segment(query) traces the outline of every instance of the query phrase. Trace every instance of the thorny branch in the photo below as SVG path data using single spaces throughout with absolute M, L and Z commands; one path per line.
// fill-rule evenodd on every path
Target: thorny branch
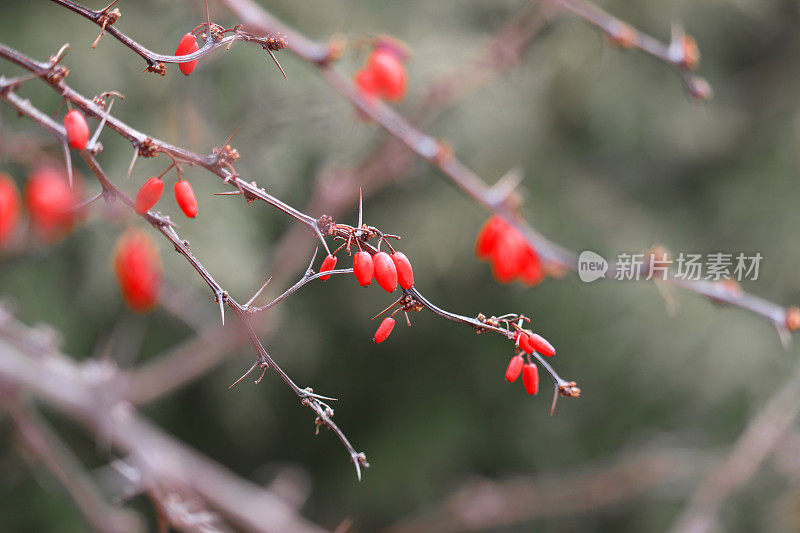
M 217 518 L 222 517 L 237 530 L 268 532 L 298 531 L 314 533 L 323 529 L 299 516 L 280 499 L 261 487 L 243 479 L 184 445 L 142 417 L 129 403 L 119 396 L 119 373 L 112 363 L 91 359 L 79 363 L 58 351 L 42 333 L 18 322 L 0 306 L 0 383 L 6 391 L 29 391 L 83 426 L 100 442 L 124 454 L 126 467 L 137 475 L 129 480 L 134 493 L 148 491 L 157 499 L 161 496 L 176 498 L 212 510 Z M 177 528 L 189 529 L 177 513 L 165 513 Z
M 251 0 L 222 0 L 249 28 L 265 35 L 279 31 L 288 38 L 288 49 L 300 57 L 316 65 L 326 80 L 358 109 L 419 156 L 426 160 L 469 196 L 486 209 L 500 216 L 519 230 L 544 260 L 550 270 L 555 272 L 568 271 L 577 272 L 578 260 L 575 253 L 541 235 L 519 214 L 520 200 L 513 192 L 492 187 L 456 158 L 447 144 L 424 133 L 387 105 L 366 99 L 351 82 L 331 67 L 328 46 L 311 41 L 288 27 Z M 723 283 L 683 280 L 669 274 L 663 283 L 687 290 L 718 304 L 726 304 L 749 311 L 765 319 L 777 329 L 784 346 L 791 342 L 790 333 L 800 328 L 800 311 L 795 307 L 787 308 Z M 604 277 L 613 280 L 618 268 L 612 263 Z
M 177 64 L 196 60 L 221 47 L 228 49 L 236 42 L 253 42 L 258 44 L 271 55 L 280 69 L 273 52 L 286 48 L 286 40 L 279 35 L 260 37 L 244 31 L 239 27 L 227 29 L 209 22 L 196 28 L 193 33 L 203 30 L 202 37 L 207 39 L 197 52 L 180 56 L 165 55 L 154 52 L 135 41 L 112 25 L 122 16 L 119 9 L 109 10 L 116 2 L 112 3 L 102 10 L 94 11 L 69 0 L 51 0 L 54 2 L 86 18 L 101 27 L 101 34 L 95 42 L 97 44 L 103 32 L 107 32 L 146 61 L 147 65 L 146 70 L 163 76 L 166 72 L 165 63 Z
M 0 43 L 0 55 L 29 70 L 74 104 L 102 121 L 136 147 L 136 153 L 151 157 L 163 152 L 173 159 L 200 166 L 212 172 L 237 189 L 234 193 L 243 195 L 247 201 L 260 199 L 313 228 L 323 244 L 328 249 L 323 233 L 367 249 L 374 253 L 378 252 L 367 241 L 376 236 L 383 240 L 386 236 L 376 228 L 364 226 L 357 228 L 344 224 L 337 224 L 324 215 L 316 219 L 280 201 L 252 182 L 248 183 L 241 179 L 231 164 L 239 157 L 238 152 L 227 143 L 209 156 L 200 155 L 146 136 L 111 115 L 109 110 L 103 109 L 101 99 L 88 100 L 63 82 L 68 70 L 59 64 L 61 52 L 47 63 L 40 63 L 5 45 Z M 310 388 L 302 389 L 278 366 L 264 348 L 248 318 L 249 314 L 271 308 L 304 285 L 320 276 L 309 267 L 302 279 L 275 300 L 258 308 L 240 304 L 227 293 L 193 254 L 189 251 L 188 242 L 180 239 L 168 218 L 148 211 L 143 217 L 164 235 L 187 260 L 211 289 L 224 317 L 223 306 L 229 306 L 243 323 L 257 354 L 256 362 L 240 380 L 259 367 L 263 373 L 271 367 L 301 400 L 303 404 L 316 413 L 318 425 L 325 425 L 335 432 L 351 456 L 360 479 L 360 465 L 368 466 L 364 454 L 356 452 L 344 434 L 332 420 L 333 410 L 321 400 L 327 399 L 312 392 Z M 505 327 L 484 318 L 473 319 L 445 311 L 425 299 L 417 289 L 413 287 L 404 294 L 404 311 L 418 311 L 425 308 L 444 318 L 470 325 L 478 332 L 493 331 L 510 339 L 514 339 L 514 331 L 508 327 L 508 319 Z M 17 80 L 0 80 L 0 97 L 24 115 L 44 126 L 59 139 L 66 139 L 63 127 L 14 92 L 20 86 Z M 80 153 L 103 187 L 104 195 L 119 199 L 132 208 L 135 203 L 109 179 L 94 157 L 102 148 L 97 142 Z M 538 354 L 534 355 L 554 380 L 556 395 L 575 398 L 580 393 L 574 382 L 562 379 Z M 350 273 L 352 269 L 342 269 L 331 273 Z

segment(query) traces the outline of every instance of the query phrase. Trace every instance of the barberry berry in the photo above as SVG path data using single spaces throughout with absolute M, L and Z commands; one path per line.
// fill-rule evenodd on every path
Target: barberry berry
M 186 33 L 181 39 L 175 52 L 175 56 L 183 56 L 191 54 L 200 50 L 195 36 L 191 33 Z M 197 65 L 199 60 L 194 60 L 189 62 L 179 63 L 179 68 L 182 73 L 187 76 L 190 75 Z
M 381 323 L 376 331 L 373 339 L 375 343 L 380 343 L 387 339 L 392 331 L 395 324 L 395 319 L 391 317 L 386 317 Z
M 359 251 L 354 255 L 353 264 L 353 268 L 354 274 L 358 282 L 362 286 L 369 286 L 372 280 L 374 273 L 374 265 L 372 257 L 367 251 Z
M 65 115 L 63 124 L 66 131 L 66 136 L 70 147 L 76 149 L 82 150 L 86 148 L 89 138 L 89 128 L 85 118 L 81 112 L 77 110 L 71 110 Z
M 135 202 L 135 210 L 138 214 L 143 215 L 153 207 L 158 201 L 163 191 L 164 185 L 163 181 L 158 177 L 151 177 L 144 183 L 138 192 Z

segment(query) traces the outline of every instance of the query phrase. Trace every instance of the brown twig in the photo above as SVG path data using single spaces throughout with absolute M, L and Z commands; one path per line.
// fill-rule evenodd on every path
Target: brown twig
M 428 161 L 455 185 L 487 210 L 502 217 L 521 232 L 528 242 L 552 269 L 576 272 L 578 267 L 577 255 L 541 235 L 519 215 L 516 196 L 501 195 L 455 157 L 447 145 L 417 129 L 402 116 L 384 103 L 365 99 L 352 83 L 332 68 L 327 61 L 321 61 L 323 45 L 314 43 L 304 38 L 299 40 L 299 35 L 250 0 L 222 0 L 249 27 L 266 34 L 279 31 L 290 36 L 288 48 L 300 57 L 317 65 L 322 75 L 362 113 L 370 118 L 419 156 Z M 785 345 L 790 341 L 789 333 L 798 329 L 800 321 L 791 319 L 796 313 L 795 308 L 786 308 L 743 291 L 732 291 L 724 284 L 685 280 L 669 275 L 664 283 L 676 286 L 704 297 L 716 303 L 734 306 L 751 312 L 765 319 L 776 327 Z M 618 267 L 612 264 L 604 277 L 613 278 Z

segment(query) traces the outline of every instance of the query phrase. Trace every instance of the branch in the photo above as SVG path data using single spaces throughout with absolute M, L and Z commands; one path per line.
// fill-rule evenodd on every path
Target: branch
M 402 520 L 386 529 L 386 533 L 411 533 L 421 531 L 434 531 L 441 532 L 501 530 L 536 520 L 587 513 L 602 513 L 606 508 L 619 506 L 652 491 L 702 476 L 709 461 L 704 454 L 689 450 L 675 449 L 654 449 L 625 454 L 593 464 L 530 476 L 519 476 L 502 480 L 480 479 L 466 483 L 425 514 Z M 521 529 L 531 530 L 530 526 Z
M 136 514 L 111 505 L 104 500 L 77 458 L 45 420 L 40 417 L 33 409 L 23 405 L 20 401 L 10 400 L 6 406 L 16 427 L 17 431 L 27 450 L 39 459 L 68 492 L 75 504 L 95 530 L 112 533 L 141 530 L 143 525 Z
M 739 438 L 730 453 L 709 475 L 705 477 L 671 530 L 676 533 L 705 533 L 718 530 L 715 526 L 719 511 L 725 499 L 736 490 L 747 482 L 757 471 L 760 465 L 782 441 L 800 414 L 800 364 L 797 364 L 789 378 L 771 397 L 767 403 L 749 423 L 746 429 Z
M 322 531 L 319 527 L 299 517 L 282 501 L 259 486 L 242 479 L 167 435 L 140 416 L 129 404 L 117 396 L 118 375 L 115 368 L 101 367 L 102 363 L 90 360 L 79 364 L 52 348 L 43 347 L 37 332 L 19 323 L 3 311 L 0 320 L 0 378 L 4 383 L 29 390 L 86 428 L 100 442 L 107 443 L 130 458 L 146 486 L 171 493 L 187 490 L 196 494 L 211 508 L 225 516 L 237 529 L 268 532 L 293 531 L 305 532 Z
M 296 45 L 297 34 L 292 30 L 288 48 L 300 57 L 316 65 L 326 80 L 356 107 L 361 112 L 379 124 L 382 128 L 436 168 L 455 185 L 487 210 L 500 216 L 521 232 L 528 242 L 549 266 L 551 270 L 576 272 L 578 266 L 577 255 L 566 248 L 549 240 L 539 233 L 518 214 L 518 198 L 505 194 L 498 196 L 497 192 L 455 157 L 447 145 L 419 130 L 391 108 L 381 102 L 367 101 L 350 81 L 331 68 L 327 61 L 319 61 L 321 45 L 312 46 L 306 38 L 301 45 Z M 800 328 L 800 321 L 796 307 L 787 308 L 742 291 L 733 291 L 721 283 L 713 284 L 701 281 L 688 281 L 669 276 L 663 282 L 689 291 L 717 303 L 730 305 L 749 311 L 771 323 L 778 331 L 784 344 L 788 344 L 790 338 L 788 334 Z M 288 35 L 290 31 L 286 26 L 250 0 L 222 0 L 247 26 L 267 35 L 279 31 Z M 604 277 L 613 278 L 617 269 L 616 265 L 611 265 Z

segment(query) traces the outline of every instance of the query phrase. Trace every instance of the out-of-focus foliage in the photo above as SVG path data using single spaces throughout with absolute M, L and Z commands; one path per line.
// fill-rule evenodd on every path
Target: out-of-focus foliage
M 326 432 L 314 438 L 312 419 L 275 375 L 225 390 L 254 359 L 246 346 L 196 382 L 142 409 L 161 426 L 241 475 L 263 483 L 288 462 L 306 471 L 313 491 L 302 513 L 331 528 L 349 516 L 359 529 L 370 530 L 427 509 L 472 476 L 505 477 L 556 471 L 655 444 L 716 450 L 729 445 L 795 362 L 797 350 L 784 351 L 771 327 L 752 316 L 676 292 L 678 315 L 671 317 L 653 284 L 549 279 L 535 290 L 495 284 L 487 267 L 473 257 L 473 238 L 487 215 L 421 161 L 401 183 L 387 187 L 365 204 L 365 221 L 403 236 L 402 248 L 414 263 L 417 284 L 433 302 L 468 315 L 521 311 L 533 316 L 535 328 L 557 345 L 556 368 L 583 388 L 580 400 L 562 400 L 551 418 L 549 387 L 535 400 L 502 379 L 510 352 L 504 341 L 425 314 L 414 316 L 411 330 L 399 323 L 388 342 L 372 345 L 373 315 L 391 301 L 382 291 L 361 289 L 350 276 L 306 287 L 265 318 L 278 329 L 265 345 L 296 381 L 337 397 L 336 420 L 373 465 L 359 484 L 338 441 Z M 800 301 L 797 162 L 798 134 L 798 3 L 791 0 L 736 1 L 616 0 L 601 6 L 645 31 L 668 40 L 670 23 L 680 19 L 704 52 L 700 70 L 716 89 L 715 99 L 702 105 L 689 101 L 673 71 L 641 53 L 612 50 L 594 28 L 567 16 L 534 43 L 523 64 L 458 103 L 431 126 L 472 169 L 492 181 L 517 164 L 525 173 L 526 216 L 546 235 L 576 250 L 591 249 L 609 257 L 662 244 L 675 252 L 762 252 L 761 278 L 744 288 L 785 305 Z M 118 89 L 127 96 L 113 111 L 135 127 L 173 143 L 206 153 L 240 127 L 234 144 L 243 155 L 236 168 L 287 202 L 303 208 L 320 168 L 354 166 L 376 144 L 382 132 L 359 121 L 350 107 L 308 66 L 287 52 L 279 54 L 288 82 L 261 51 L 241 44 L 203 59 L 188 79 L 171 66 L 166 77 L 142 73 L 143 61 L 107 35 L 91 50 L 98 28 L 50 2 L 0 2 L 0 40 L 42 60 L 69 41 L 70 84 L 87 95 Z M 122 367 L 139 364 L 194 333 L 164 309 L 136 317 L 125 309 L 114 282 L 110 256 L 114 241 L 124 228 L 92 214 L 65 242 L 0 263 L 0 293 L 15 300 L 22 321 L 50 323 L 64 334 L 64 351 L 78 358 L 90 357 L 112 337 L 117 338 L 112 355 Z M 383 2 L 284 0 L 268 3 L 277 15 L 313 38 L 391 33 L 411 45 L 409 99 L 398 108 L 409 109 L 429 84 L 474 59 L 493 30 L 524 5 L 521 1 L 466 0 Z M 180 222 L 182 236 L 226 288 L 243 301 L 269 276 L 276 244 L 292 221 L 264 205 L 210 194 L 224 189 L 215 176 L 188 168 L 201 208 L 196 221 L 183 219 L 167 194 L 159 205 Z M 81 530 L 84 526 L 56 485 L 36 483 L 8 440 L 2 448 L 0 522 L 11 529 Z M 673 520 L 693 486 L 679 486 L 605 511 L 539 521 L 540 531 L 662 530 Z M 119 27 L 154 50 L 171 52 L 181 35 L 205 19 L 201 0 L 121 2 Z M 731 532 L 792 520 L 776 502 L 790 493 L 791 484 L 768 469 L 724 507 L 724 523 Z M 139 161 L 131 180 L 124 181 L 131 150 L 127 143 L 105 132 L 100 160 L 113 178 L 131 192 L 166 165 L 165 160 Z M 196 293 L 212 321 L 215 306 L 203 284 L 181 257 L 159 243 L 170 281 Z M 69 424 L 58 425 L 89 465 L 103 464 L 96 445 Z M 3 135 L 47 135 L 5 106 L 0 109 Z M 33 81 L 21 91 L 45 111 L 54 112 L 60 101 L 52 91 Z M 0 166 L 22 184 L 30 168 L 6 159 Z M 352 73 L 365 55 L 349 51 L 337 68 Z M 237 21 L 213 1 L 214 18 L 230 26 Z M 4 62 L 0 71 L 11 76 L 19 71 Z

